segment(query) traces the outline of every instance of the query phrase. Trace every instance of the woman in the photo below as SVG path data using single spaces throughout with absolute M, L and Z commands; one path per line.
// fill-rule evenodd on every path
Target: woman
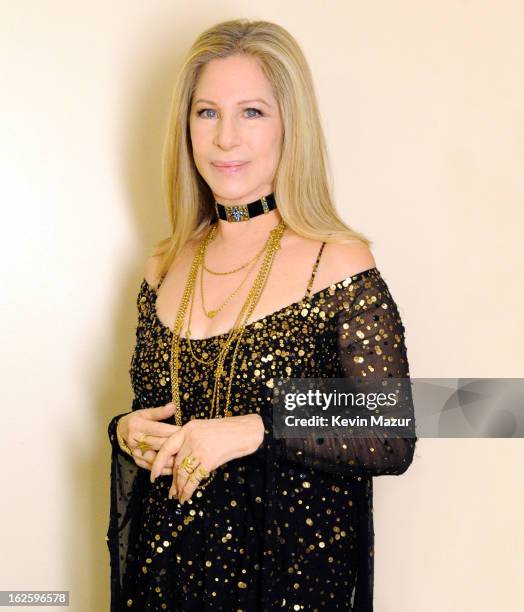
M 165 184 L 172 230 L 148 262 L 138 296 L 138 326 L 130 373 L 135 394 L 131 412 L 115 416 L 108 427 L 112 450 L 111 514 L 107 538 L 111 559 L 112 610 L 226 611 L 305 610 L 373 610 L 373 561 L 372 476 L 403 473 L 411 463 L 416 439 L 323 439 L 312 434 L 292 439 L 275 438 L 272 425 L 272 393 L 277 379 L 343 377 L 409 377 L 403 325 L 393 299 L 369 249 L 370 241 L 344 224 L 336 214 L 326 176 L 327 158 L 310 72 L 298 44 L 282 27 L 263 21 L 238 20 L 221 23 L 203 33 L 190 49 L 175 86 L 170 126 L 164 153 Z

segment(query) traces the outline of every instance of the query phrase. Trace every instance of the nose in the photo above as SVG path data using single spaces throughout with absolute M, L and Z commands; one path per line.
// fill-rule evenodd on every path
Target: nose
M 229 149 L 239 143 L 239 131 L 234 116 L 229 117 L 221 117 L 216 123 L 216 130 L 213 143 L 223 149 Z

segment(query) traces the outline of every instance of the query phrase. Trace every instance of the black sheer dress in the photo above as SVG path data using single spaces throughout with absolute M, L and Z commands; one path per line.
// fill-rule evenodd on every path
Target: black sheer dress
M 278 610 L 354 610 L 366 612 L 373 609 L 374 536 L 372 498 L 372 476 L 403 474 L 412 461 L 417 438 L 375 439 L 275 438 L 272 429 L 272 391 L 275 378 L 372 377 L 409 377 L 403 324 L 387 284 L 375 266 L 314 293 L 310 290 L 325 242 L 321 247 L 304 298 L 247 325 L 231 393 L 231 416 L 257 411 L 265 423 L 265 439 L 256 452 L 218 467 L 215 479 L 183 505 L 167 498 L 172 476 L 161 476 L 151 485 L 148 470 L 139 467 L 119 448 L 115 433 L 118 414 L 110 422 L 108 432 L 112 447 L 110 516 L 107 537 L 111 567 L 111 610 L 258 612 Z M 130 369 L 134 398 L 131 410 L 163 405 L 171 401 L 170 370 L 171 330 L 162 324 L 156 313 L 156 290 L 143 280 L 139 289 L 136 343 Z M 194 360 L 185 337 L 181 339 L 180 392 L 184 422 L 192 418 L 206 418 L 213 388 L 211 371 Z M 211 357 L 226 334 L 191 341 L 193 352 Z

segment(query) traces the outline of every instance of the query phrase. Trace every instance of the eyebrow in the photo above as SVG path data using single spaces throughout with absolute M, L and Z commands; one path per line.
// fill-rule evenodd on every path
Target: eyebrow
M 266 105 L 266 106 L 271 107 L 269 103 L 267 103 L 264 99 L 260 98 L 255 98 L 257 99 L 243 100 L 238 102 L 237 104 L 244 104 L 254 102 L 260 102 Z M 194 102 L 194 104 L 196 104 L 200 102 L 209 104 L 217 106 L 218 105 L 214 102 L 210 100 L 203 99 L 199 99 Z

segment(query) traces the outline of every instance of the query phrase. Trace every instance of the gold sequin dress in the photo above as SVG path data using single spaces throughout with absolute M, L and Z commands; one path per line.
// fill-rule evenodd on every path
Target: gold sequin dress
M 374 542 L 372 496 L 372 476 L 404 473 L 413 459 L 416 437 L 385 440 L 320 438 L 280 439 L 272 436 L 272 392 L 274 378 L 367 376 L 409 377 L 403 322 L 386 283 L 376 266 L 344 279 L 312 294 L 310 290 L 324 244 L 320 249 L 304 298 L 248 324 L 232 385 L 231 414 L 260 413 L 265 425 L 265 439 L 256 452 L 218 467 L 215 479 L 183 505 L 166 497 L 173 477 L 161 476 L 151 485 L 148 471 L 139 467 L 119 448 L 115 433 L 118 414 L 109 422 L 108 433 L 112 447 L 110 516 L 107 537 L 111 567 L 111 611 L 132 610 L 139 611 L 200 612 L 211 610 L 230 612 L 269 612 L 275 610 L 371 611 L 373 607 L 373 576 Z M 161 406 L 171 401 L 170 354 L 172 331 L 162 324 L 156 313 L 156 291 L 143 279 L 137 296 L 138 320 L 130 373 L 134 394 L 132 409 Z M 194 360 L 185 338 L 181 338 L 180 393 L 184 422 L 192 418 L 206 418 L 213 388 L 211 372 Z M 216 343 L 228 334 L 191 341 L 196 355 L 215 355 Z

